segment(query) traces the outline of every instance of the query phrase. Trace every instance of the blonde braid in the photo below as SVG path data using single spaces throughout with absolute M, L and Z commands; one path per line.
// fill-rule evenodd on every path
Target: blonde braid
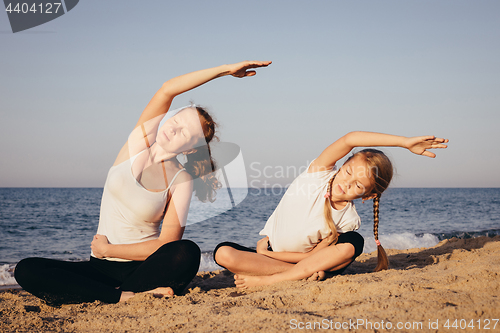
M 328 240 L 329 244 L 336 244 L 338 240 L 338 233 L 335 224 L 334 224 L 331 212 L 331 201 L 330 203 L 331 188 L 335 175 L 329 180 L 328 184 L 327 191 L 325 195 L 324 216 L 326 222 L 332 233 L 328 236 Z
M 378 235 L 379 215 L 379 211 L 380 195 L 377 195 L 373 200 L 373 208 L 374 222 L 373 229 L 375 241 L 378 241 Z
M 378 260 L 376 268 L 375 267 L 374 272 L 378 272 L 378 271 L 387 269 L 389 264 L 386 252 L 380 243 L 379 238 L 378 230 L 379 220 L 379 213 L 380 193 L 373 199 L 374 221 L 374 225 L 373 229 L 374 233 L 374 237 L 377 244 L 377 260 Z

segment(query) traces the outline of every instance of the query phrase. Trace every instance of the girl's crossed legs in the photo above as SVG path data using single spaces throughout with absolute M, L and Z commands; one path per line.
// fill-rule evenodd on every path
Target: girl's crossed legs
M 364 240 L 357 232 L 348 232 L 340 235 L 338 241 L 335 245 L 331 245 L 302 260 L 296 264 L 281 261 L 256 253 L 256 251 L 230 242 L 225 242 L 218 245 L 214 251 L 214 259 L 220 265 L 235 273 L 235 282 L 238 287 L 243 288 L 262 285 L 266 285 L 286 280 L 297 280 L 310 277 L 320 278 L 324 275 L 324 271 L 332 272 L 334 275 L 342 273 L 347 267 L 351 263 L 363 252 Z

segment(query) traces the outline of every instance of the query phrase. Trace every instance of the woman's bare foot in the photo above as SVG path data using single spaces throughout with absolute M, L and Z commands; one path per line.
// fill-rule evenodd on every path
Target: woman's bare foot
M 158 288 L 148 291 L 144 292 L 153 294 L 153 296 L 158 298 L 167 297 L 172 297 L 174 294 L 174 292 L 172 288 L 168 287 L 158 287 Z
M 159 298 L 166 297 L 170 297 L 174 295 L 172 288 L 168 287 L 158 287 L 158 288 L 148 291 L 140 293 L 136 293 L 129 291 L 122 291 L 122 293 L 119 302 L 125 302 L 131 298 L 138 294 L 149 293 L 153 294 L 154 297 Z
M 325 279 L 326 277 L 326 275 L 324 271 L 319 271 L 312 274 L 308 279 L 307 277 L 307 281 L 321 281 Z
M 130 291 L 122 291 L 121 296 L 119 302 L 125 302 L 131 298 L 135 296 L 135 293 Z
M 236 287 L 243 289 L 246 289 L 250 287 L 253 287 L 267 285 L 274 283 L 271 280 L 271 276 L 252 276 L 239 274 L 235 274 L 234 276 L 235 282 Z

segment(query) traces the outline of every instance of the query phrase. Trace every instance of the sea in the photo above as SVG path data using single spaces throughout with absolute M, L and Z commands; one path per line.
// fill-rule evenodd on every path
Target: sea
M 12 273 L 17 262 L 26 257 L 42 257 L 73 261 L 88 260 L 90 253 L 90 243 L 97 229 L 102 188 L 0 188 L 0 287 L 5 288 L 17 286 Z M 389 188 L 382 196 L 380 204 L 380 240 L 385 248 L 404 249 L 434 246 L 443 239 L 485 236 L 493 237 L 500 234 L 500 188 Z M 197 243 L 203 252 L 199 271 L 210 271 L 221 269 L 213 260 L 213 250 L 219 242 L 232 241 L 252 248 L 260 238 L 259 233 L 284 194 L 284 189 L 248 188 L 234 188 L 230 191 L 222 191 L 214 203 L 202 203 L 193 198 L 184 237 Z M 354 201 L 362 222 L 359 232 L 365 239 L 364 252 L 373 252 L 376 248 L 373 236 L 373 211 L 371 202 Z

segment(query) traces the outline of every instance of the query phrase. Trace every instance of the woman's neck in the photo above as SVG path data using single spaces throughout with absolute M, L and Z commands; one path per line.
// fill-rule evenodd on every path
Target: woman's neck
M 150 148 L 150 154 L 151 160 L 153 164 L 159 164 L 162 162 L 166 162 L 175 160 L 176 162 L 176 158 L 177 154 L 167 152 L 160 147 L 156 144 L 153 144 Z

